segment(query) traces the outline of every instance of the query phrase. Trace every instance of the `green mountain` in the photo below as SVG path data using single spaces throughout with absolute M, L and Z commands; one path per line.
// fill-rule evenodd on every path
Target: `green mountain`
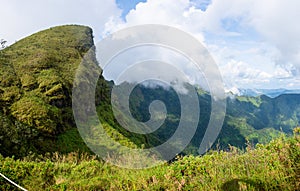
M 74 151 L 91 152 L 78 133 L 73 117 L 72 107 L 72 90 L 76 71 L 86 52 L 94 46 L 92 30 L 84 26 L 70 25 L 56 27 L 34 34 L 0 51 L 0 153 L 5 156 L 14 155 L 18 157 L 27 156 L 30 152 L 37 153 L 55 152 L 66 153 Z M 270 98 L 266 96 L 250 97 L 240 96 L 227 98 L 227 112 L 223 127 L 215 146 L 224 149 L 231 145 L 244 148 L 248 142 L 255 144 L 268 142 L 282 132 L 289 133 L 299 124 L 300 116 L 300 95 L 282 95 L 275 98 Z M 131 133 L 118 124 L 111 107 L 110 93 L 113 82 L 108 82 L 101 76 L 97 83 L 95 100 L 97 107 L 98 116 L 106 132 L 115 140 L 126 146 L 133 148 L 142 147 L 146 148 L 159 145 L 169 139 L 174 133 L 179 124 L 181 111 L 178 96 L 174 90 L 157 87 L 151 88 L 141 85 L 136 87 L 130 96 L 130 109 L 134 118 L 140 121 L 148 121 L 150 116 L 149 105 L 152 101 L 159 99 L 165 103 L 168 113 L 163 125 L 157 131 L 146 135 Z M 198 93 L 200 112 L 198 128 L 191 142 L 182 154 L 196 153 L 206 130 L 210 115 L 211 97 L 208 93 L 198 88 Z M 96 60 L 95 53 L 91 51 L 91 66 L 101 71 Z M 85 77 L 84 83 L 89 83 L 89 78 Z
M 0 153 L 5 156 L 9 156 L 14 155 L 18 157 L 26 156 L 31 153 L 50 153 L 55 152 L 66 153 L 74 151 L 87 152 L 91 152 L 84 142 L 79 134 L 73 117 L 72 104 L 72 90 L 76 71 L 84 56 L 94 46 L 92 30 L 84 26 L 71 25 L 55 27 L 36 33 L 0 51 L 0 143 L 1 147 Z M 97 84 L 95 97 L 98 115 L 107 134 L 124 145 L 132 148 L 149 146 L 148 138 L 155 143 L 160 141 L 156 137 L 140 135 L 139 134 L 133 135 L 120 126 L 114 118 L 110 103 L 110 93 L 111 83 L 106 81 L 100 76 Z M 91 51 L 91 66 L 101 71 L 96 60 L 95 52 Z M 89 81 L 88 76 L 81 81 L 84 83 Z
M 300 121 L 300 95 L 296 94 L 287 94 L 272 98 L 263 95 L 255 97 L 239 96 L 228 96 L 227 103 L 226 114 L 222 129 L 214 146 L 223 149 L 227 149 L 231 145 L 241 148 L 245 148 L 248 144 L 267 143 L 281 134 L 281 133 L 292 134 L 294 128 L 297 127 Z M 133 100 L 131 100 L 132 112 L 136 118 L 142 121 L 147 121 L 150 117 L 148 110 L 149 104 L 156 99 L 163 101 L 166 105 L 169 117 L 158 131 L 154 132 L 155 136 L 163 140 L 167 140 L 172 135 L 176 129 L 180 120 L 180 104 L 175 91 L 160 87 L 152 88 L 141 85 L 136 88 L 132 93 Z M 197 130 L 191 142 L 187 148 L 183 153 L 196 153 L 204 135 L 208 123 L 210 118 L 211 108 L 211 97 L 209 93 L 198 88 L 198 93 L 200 112 L 199 122 Z
M 92 31 L 89 27 L 75 26 L 63 26 L 49 29 L 30 36 L 8 47 L 0 52 L 0 120 L 1 127 L 0 132 L 1 153 L 5 155 L 26 155 L 29 151 L 38 152 L 46 152 L 50 151 L 64 150 L 63 145 L 60 145 L 58 137 L 72 128 L 74 124 L 71 107 L 71 93 L 75 71 L 80 62 L 82 57 L 93 45 L 93 40 Z M 74 135 L 74 142 L 80 137 Z
M 284 94 L 274 98 L 271 98 L 263 95 L 256 97 L 237 97 L 234 99 L 228 99 L 228 106 L 227 115 L 231 117 L 229 119 L 232 125 L 239 129 L 242 134 L 250 141 L 253 143 L 261 142 L 259 143 L 265 143 L 269 141 L 281 132 L 291 134 L 294 128 L 298 125 L 300 121 L 300 117 L 299 113 L 300 109 L 300 94 Z

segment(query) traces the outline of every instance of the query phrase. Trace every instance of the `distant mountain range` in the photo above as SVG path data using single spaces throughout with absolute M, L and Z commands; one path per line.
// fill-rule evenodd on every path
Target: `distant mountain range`
M 274 91 L 270 90 L 268 94 L 272 96 L 255 94 L 249 95 L 250 91 L 244 93 L 248 96 L 240 95 L 228 96 L 226 114 L 222 129 L 219 136 L 217 143 L 219 147 L 226 149 L 228 145 L 236 146 L 241 148 L 245 147 L 247 142 L 254 144 L 259 143 L 266 143 L 276 137 L 283 132 L 291 135 L 293 130 L 300 122 L 300 94 L 283 94 L 290 91 Z M 149 117 L 148 107 L 152 100 L 161 100 L 166 106 L 168 113 L 168 117 L 166 121 L 158 131 L 153 134 L 161 140 L 166 140 L 176 129 L 178 121 L 180 121 L 180 104 L 175 92 L 161 87 L 153 88 L 138 86 L 132 94 L 131 109 L 134 117 L 141 121 L 147 121 Z M 198 127 L 194 137 L 189 146 L 185 152 L 188 153 L 193 152 L 199 145 L 206 130 L 211 114 L 211 97 L 209 93 L 197 88 L 200 107 L 200 115 Z
M 277 89 L 251 89 L 233 88 L 235 89 L 227 90 L 227 93 L 230 93 L 235 95 L 244 96 L 251 96 L 255 97 L 256 96 L 265 95 L 271 98 L 274 98 L 280 95 L 285 94 L 300 94 L 300 89 L 291 89 L 293 90 L 281 88 Z

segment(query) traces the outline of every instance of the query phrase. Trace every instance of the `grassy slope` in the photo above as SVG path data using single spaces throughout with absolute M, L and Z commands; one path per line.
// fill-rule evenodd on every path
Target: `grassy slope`
M 188 156 L 178 159 L 172 163 L 145 170 L 134 170 L 122 169 L 108 164 L 86 155 L 79 155 L 75 153 L 63 156 L 57 155 L 51 158 L 28 157 L 22 160 L 15 160 L 11 158 L 6 158 L 0 157 L 1 172 L 21 185 L 31 190 L 231 190 L 300 190 L 300 135 L 289 138 L 283 137 L 273 141 L 267 145 L 258 145 L 255 149 L 248 147 L 245 153 L 233 148 L 228 152 L 221 152 L 213 151 L 201 157 Z M 13 189 L 13 187 L 0 177 L 0 189 Z
M 0 68 L 0 126 L 1 124 L 0 134 L 1 154 L 8 155 L 24 156 L 30 152 L 39 152 L 56 151 L 60 149 L 56 139 L 57 135 L 63 133 L 74 125 L 72 117 L 71 102 L 71 94 L 74 75 L 77 67 L 81 61 L 83 54 L 93 46 L 92 30 L 84 26 L 71 25 L 56 27 L 39 32 L 19 41 L 11 46 L 1 51 Z
M 78 151 L 89 152 L 89 149 L 85 145 L 75 127 L 71 105 L 71 96 L 74 78 L 76 70 L 86 52 L 94 45 L 92 31 L 89 27 L 74 25 L 68 25 L 51 28 L 37 33 L 19 41 L 6 49 L 0 51 L 0 153 L 5 156 L 10 156 L 14 155 L 18 157 L 26 156 L 29 152 L 40 153 L 53 152 L 57 151 L 63 153 Z M 115 129 L 117 126 L 114 120 L 107 121 L 111 116 L 111 111 L 106 108 L 107 112 L 101 112 L 101 117 L 109 135 L 116 139 L 121 140 L 124 145 L 140 145 L 144 137 L 139 136 L 127 138 L 123 132 L 119 132 Z M 107 82 L 100 78 L 98 83 L 97 100 L 102 100 L 100 108 L 105 106 L 109 100 Z M 98 67 L 96 61 L 93 60 L 94 67 Z

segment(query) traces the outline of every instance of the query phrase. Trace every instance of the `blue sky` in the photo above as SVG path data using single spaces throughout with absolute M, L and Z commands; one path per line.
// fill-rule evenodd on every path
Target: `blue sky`
M 116 2 L 119 8 L 122 9 L 122 18 L 125 19 L 125 17 L 128 13 L 130 10 L 135 9 L 136 5 L 141 2 L 146 2 L 146 0 L 116 0 Z
M 0 38 L 7 40 L 9 44 L 38 31 L 57 25 L 70 24 L 79 24 L 91 26 L 94 31 L 95 41 L 99 41 L 105 35 L 130 26 L 144 24 L 162 24 L 176 27 L 194 36 L 207 48 L 219 67 L 227 89 L 232 90 L 239 88 L 275 88 L 300 89 L 300 26 L 296 18 L 300 18 L 300 0 L 289 0 L 285 1 L 277 0 L 198 0 L 106 0 L 99 1 L 91 0 L 64 0 L 47 0 L 43 1 L 35 0 L 23 1 L 11 0 L 3 2 L 0 20 L 1 25 Z
M 146 2 L 148 0 L 116 0 L 116 2 L 119 8 L 122 9 L 122 17 L 124 20 L 126 16 L 130 10 L 135 9 L 135 8 L 137 4 L 142 2 Z M 192 2 L 195 6 L 196 7 L 201 9 L 202 10 L 206 10 L 207 6 L 211 3 L 211 0 L 191 0 L 191 4 Z

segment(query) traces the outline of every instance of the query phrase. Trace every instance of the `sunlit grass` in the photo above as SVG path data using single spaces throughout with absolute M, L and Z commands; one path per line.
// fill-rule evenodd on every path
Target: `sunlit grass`
M 228 152 L 220 151 L 211 151 L 203 156 L 191 156 L 179 157 L 171 163 L 165 163 L 154 168 L 138 170 L 125 169 L 110 165 L 95 156 L 86 154 L 70 153 L 67 155 L 60 155 L 56 153 L 48 156 L 37 156 L 27 157 L 21 160 L 16 160 L 12 158 L 5 158 L 1 157 L 0 162 L 1 168 L 1 172 L 19 184 L 30 190 L 141 190 L 300 190 L 300 136 L 295 134 L 294 137 L 288 138 L 284 136 L 272 141 L 266 145 L 259 145 L 255 148 L 248 146 L 245 152 L 233 147 Z M 3 179 L 0 179 L 1 190 L 10 190 L 15 188 Z

